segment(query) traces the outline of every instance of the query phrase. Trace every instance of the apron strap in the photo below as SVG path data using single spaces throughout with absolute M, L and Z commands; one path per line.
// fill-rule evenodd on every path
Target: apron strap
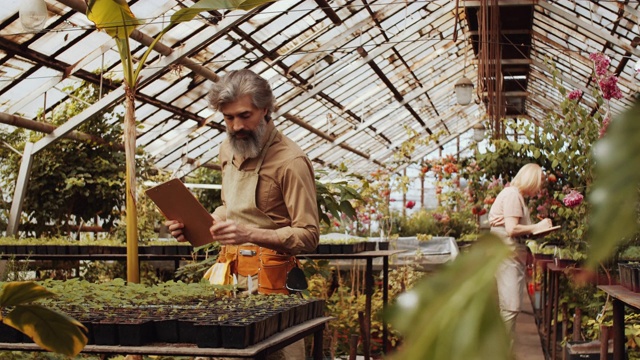
M 262 164 L 266 156 L 267 151 L 274 139 L 277 132 L 276 128 L 273 128 L 270 135 L 268 140 L 265 144 L 262 150 L 256 166 L 255 171 L 254 169 L 255 174 L 258 174 Z

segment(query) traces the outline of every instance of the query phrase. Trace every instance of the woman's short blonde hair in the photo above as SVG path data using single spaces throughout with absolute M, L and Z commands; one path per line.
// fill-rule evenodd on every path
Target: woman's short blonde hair
M 542 177 L 543 173 L 542 168 L 538 164 L 530 163 L 523 166 L 518 172 L 511 182 L 510 185 L 518 188 L 521 193 L 535 194 L 541 189 L 543 181 Z

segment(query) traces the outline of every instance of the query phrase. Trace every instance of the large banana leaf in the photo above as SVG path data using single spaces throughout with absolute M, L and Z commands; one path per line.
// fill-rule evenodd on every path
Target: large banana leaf
M 249 10 L 263 4 L 275 1 L 276 0 L 200 0 L 191 7 L 182 9 L 173 14 L 170 21 L 173 23 L 188 21 L 192 20 L 195 16 L 204 11 L 218 10 L 223 9 L 234 9 Z
M 475 244 L 468 253 L 462 254 L 449 266 L 430 275 L 416 285 L 414 289 L 398 297 L 396 305 L 391 308 L 390 314 L 393 325 L 403 334 L 405 341 L 402 348 L 392 359 L 436 359 L 459 360 L 483 360 L 487 359 L 502 360 L 510 359 L 510 339 L 505 325 L 500 316 L 494 277 L 499 265 L 510 253 L 509 248 L 499 239 L 492 235 L 486 235 Z
M 18 305 L 3 318 L 3 322 L 17 329 L 32 338 L 34 342 L 44 349 L 69 356 L 74 356 L 81 352 L 88 340 L 85 334 L 87 330 L 81 323 L 76 320 L 65 315 L 46 308 L 39 305 Z
M 9 282 L 3 286 L 0 292 L 0 308 L 5 307 L 14 306 L 31 302 L 41 298 L 49 297 L 55 295 L 43 287 L 33 282 Z
M 640 103 L 636 102 L 634 106 L 612 120 L 606 134 L 595 146 L 596 169 L 595 176 L 596 181 L 588 198 L 593 207 L 590 219 L 588 236 L 590 247 L 588 258 L 588 266 L 596 266 L 598 262 L 606 259 L 612 255 L 616 247 L 638 231 L 638 186 L 640 182 L 640 123 Z
M 87 6 L 87 18 L 94 23 L 98 29 L 103 30 L 113 37 L 119 39 L 124 39 L 128 38 L 136 27 L 144 23 L 140 20 L 136 19 L 125 0 L 89 0 Z

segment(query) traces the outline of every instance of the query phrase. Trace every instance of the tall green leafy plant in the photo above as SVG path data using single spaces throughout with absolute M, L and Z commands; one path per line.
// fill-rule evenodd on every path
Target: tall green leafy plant
M 129 37 L 138 26 L 144 23 L 135 17 L 125 0 L 89 0 L 87 4 L 87 16 L 98 28 L 108 33 L 115 40 L 120 56 L 123 69 L 125 97 L 124 139 L 126 160 L 125 183 L 126 188 L 127 256 L 128 280 L 135 283 L 139 282 L 138 265 L 138 253 L 136 193 L 135 168 L 135 141 L 136 137 L 135 110 L 135 97 L 140 73 L 156 43 L 171 29 L 179 23 L 191 20 L 201 12 L 223 9 L 240 9 L 247 10 L 268 2 L 264 0 L 200 0 L 191 7 L 178 10 L 171 16 L 169 24 L 158 34 L 139 60 L 136 68 L 129 41 Z
M 316 178 L 317 206 L 320 220 L 326 224 L 331 224 L 331 220 L 329 216 L 340 219 L 341 213 L 353 220 L 356 216 L 356 212 L 351 201 L 356 201 L 363 200 L 356 189 L 349 185 L 347 181 L 343 181 L 331 183 L 323 183 Z

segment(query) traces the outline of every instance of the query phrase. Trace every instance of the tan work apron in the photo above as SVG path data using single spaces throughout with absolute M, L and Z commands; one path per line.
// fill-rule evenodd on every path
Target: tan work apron
M 491 227 L 490 232 L 494 233 L 500 237 L 506 244 L 512 246 L 512 247 L 520 242 L 518 238 L 512 238 L 508 236 L 505 228 L 503 224 L 503 226 Z M 530 214 L 528 207 L 526 205 L 522 196 L 519 196 L 520 205 L 523 211 L 523 215 L 519 221 L 519 225 L 531 225 Z
M 230 245 L 222 247 L 219 259 L 225 259 L 227 254 L 234 254 L 234 259 L 231 264 L 231 270 L 238 278 L 238 287 L 252 293 L 258 292 L 263 294 L 276 293 L 289 294 L 285 286 L 287 274 L 296 264 L 296 258 L 285 254 L 279 254 L 273 250 L 247 243 L 238 246 Z M 226 218 L 241 224 L 264 229 L 275 229 L 279 227 L 273 220 L 256 206 L 256 195 L 260 170 L 268 149 L 277 134 L 275 127 L 271 133 L 259 156 L 255 171 L 243 171 L 236 168 L 233 161 L 226 166 L 223 176 L 224 182 L 223 190 L 226 202 Z

